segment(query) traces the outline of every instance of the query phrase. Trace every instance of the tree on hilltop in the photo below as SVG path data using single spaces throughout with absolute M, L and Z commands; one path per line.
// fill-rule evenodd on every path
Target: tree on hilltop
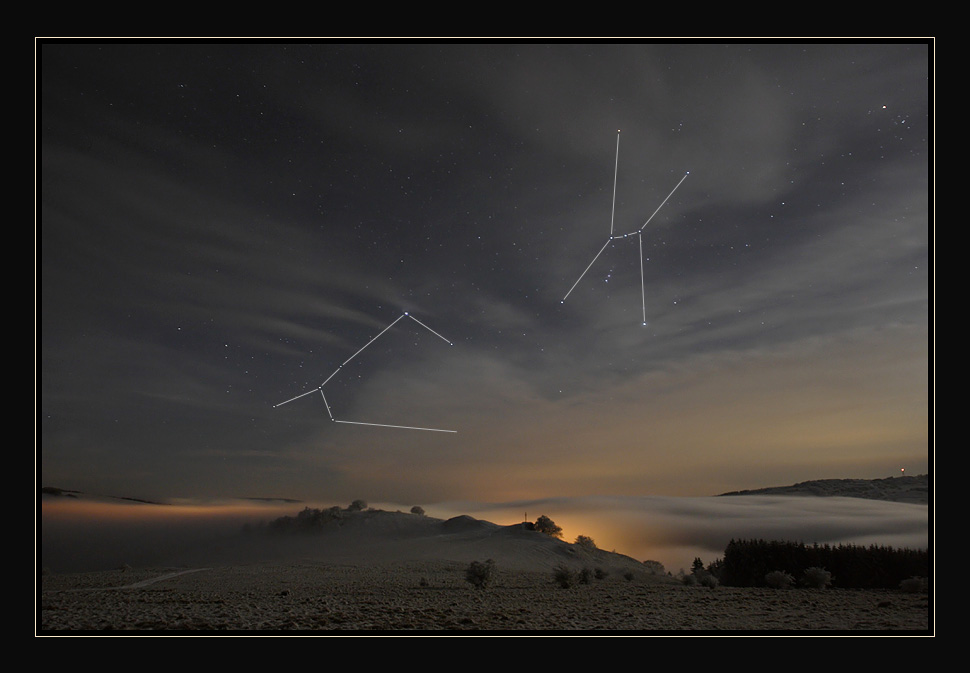
M 554 523 L 547 515 L 541 515 L 534 524 L 535 530 L 550 536 L 555 537 L 562 538 L 563 534 L 562 528 Z

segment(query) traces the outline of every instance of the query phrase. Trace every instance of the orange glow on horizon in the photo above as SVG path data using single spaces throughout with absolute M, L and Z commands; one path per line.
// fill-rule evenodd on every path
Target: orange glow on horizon
M 207 519 L 226 520 L 257 517 L 261 518 L 294 513 L 303 507 L 294 503 L 280 504 L 226 503 L 198 504 L 161 504 L 120 501 L 116 502 L 67 498 L 63 497 L 53 498 L 44 497 L 41 502 L 42 516 L 62 521 L 95 519 L 116 522 L 152 521 L 157 522 Z

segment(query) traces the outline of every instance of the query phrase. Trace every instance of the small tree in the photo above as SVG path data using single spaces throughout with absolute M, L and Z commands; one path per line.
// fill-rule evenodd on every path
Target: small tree
M 926 577 L 914 577 L 909 578 L 901 581 L 899 587 L 903 592 L 910 593 L 928 593 L 928 582 Z
M 803 574 L 802 580 L 805 585 L 811 588 L 815 588 L 822 589 L 827 587 L 831 584 L 832 578 L 830 572 L 822 568 L 816 567 L 810 567 L 805 570 Z
M 596 550 L 597 547 L 594 541 L 591 537 L 583 535 L 578 535 L 575 541 L 576 545 L 588 550 Z
M 475 586 L 478 590 L 485 590 L 491 582 L 494 572 L 494 562 L 491 558 L 483 562 L 473 561 L 466 570 L 465 576 L 466 580 Z
M 554 570 L 554 579 L 564 589 L 571 587 L 574 581 L 574 576 L 571 570 L 563 564 L 559 564 Z
M 412 514 L 421 515 L 423 516 L 425 514 L 425 510 L 420 506 L 416 505 L 412 507 L 410 511 Z
M 702 586 L 712 589 L 716 588 L 719 584 L 719 579 L 705 570 L 697 575 L 698 583 Z
M 359 499 L 353 501 L 348 508 L 349 511 L 362 511 L 367 508 L 367 503 L 363 500 Z
M 789 574 L 783 571 L 773 571 L 766 574 L 765 579 L 766 586 L 776 589 L 786 589 L 792 587 L 794 584 L 794 578 Z
M 563 534 L 562 528 L 557 525 L 546 515 L 541 515 L 536 521 L 534 525 L 536 531 L 555 537 L 562 538 Z

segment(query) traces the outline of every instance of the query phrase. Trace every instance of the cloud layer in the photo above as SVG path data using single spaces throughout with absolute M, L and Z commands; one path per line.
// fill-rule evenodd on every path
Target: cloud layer
M 427 502 L 471 498 L 487 502 L 566 496 L 700 495 L 826 477 L 877 477 L 929 468 L 929 52 L 921 44 L 365 45 L 130 45 L 51 42 L 40 45 L 40 466 L 44 484 L 149 498 L 270 496 Z M 334 426 L 315 396 L 276 410 L 272 405 L 311 389 L 405 310 L 455 342 L 450 348 L 412 324 L 388 333 L 326 389 L 342 419 L 459 429 L 453 436 Z M 616 170 L 616 224 L 624 231 L 639 228 L 688 169 L 690 176 L 644 231 L 642 267 L 637 241 L 615 241 L 563 304 L 560 300 L 608 237 Z

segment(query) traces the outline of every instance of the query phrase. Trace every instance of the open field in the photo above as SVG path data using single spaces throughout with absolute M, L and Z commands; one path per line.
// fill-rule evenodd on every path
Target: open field
M 458 562 L 416 562 L 404 564 L 384 563 L 360 566 L 316 563 L 247 565 L 199 569 L 165 568 L 69 574 L 49 574 L 42 576 L 38 623 L 41 633 L 64 630 L 106 632 L 115 630 L 322 633 L 345 632 L 411 634 L 463 631 L 570 633 L 632 635 L 671 632 L 810 633 L 868 633 L 927 634 L 932 612 L 927 595 L 884 591 L 687 587 L 668 577 L 638 575 L 629 580 L 617 573 L 564 589 L 554 582 L 552 573 L 496 569 L 492 585 L 481 591 L 465 580 L 467 564 Z

